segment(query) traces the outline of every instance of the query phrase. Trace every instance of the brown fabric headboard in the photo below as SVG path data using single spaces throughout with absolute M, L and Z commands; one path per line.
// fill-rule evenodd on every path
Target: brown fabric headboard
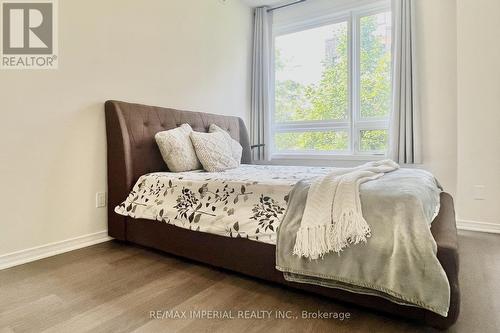
M 124 200 L 134 184 L 140 176 L 151 172 L 168 171 L 155 142 L 154 135 L 158 132 L 175 128 L 184 123 L 189 123 L 194 131 L 207 132 L 210 124 L 215 124 L 228 131 L 233 138 L 239 141 L 243 148 L 242 163 L 251 163 L 251 155 L 248 132 L 242 119 L 234 116 L 225 116 L 198 112 L 194 112 L 115 101 L 107 101 L 105 105 L 107 140 L 108 186 L 108 234 L 114 238 L 126 240 L 126 224 L 125 218 L 114 213 L 114 207 Z

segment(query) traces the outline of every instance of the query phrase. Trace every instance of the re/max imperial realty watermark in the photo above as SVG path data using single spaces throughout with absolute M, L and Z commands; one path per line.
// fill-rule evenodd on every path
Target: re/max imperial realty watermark
M 56 0 L 33 0 L 29 1 L 15 0 L 0 0 L 1 35 L 0 69 L 56 69 L 58 65 L 57 20 L 57 5 Z
M 299 312 L 288 310 L 192 310 L 188 311 L 180 310 L 156 310 L 154 311 L 149 311 L 149 319 L 156 319 L 164 320 L 168 319 L 172 320 L 187 319 L 221 319 L 225 320 L 240 319 L 246 320 L 253 319 L 259 319 L 263 320 L 268 319 L 280 319 L 284 320 L 291 319 L 331 319 L 343 321 L 351 318 L 351 313 L 347 312 L 308 311 L 304 310 Z

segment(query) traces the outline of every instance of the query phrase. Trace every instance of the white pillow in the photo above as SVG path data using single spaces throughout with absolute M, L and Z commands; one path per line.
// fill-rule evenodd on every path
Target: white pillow
M 179 172 L 201 169 L 201 165 L 196 155 L 194 148 L 190 139 L 190 135 L 193 131 L 189 124 L 182 124 L 181 126 L 170 130 L 159 132 L 154 136 L 160 150 L 162 156 L 170 171 Z
M 233 156 L 232 153 L 231 145 L 224 134 L 219 132 L 211 133 L 202 133 L 193 131 L 191 134 L 191 140 L 195 149 L 198 158 L 206 171 L 211 172 L 218 172 L 238 167 L 239 163 Z
M 226 140 L 230 143 L 232 152 L 232 155 L 235 160 L 238 161 L 238 166 L 241 162 L 242 152 L 242 147 L 240 143 L 232 138 L 229 133 L 215 124 L 211 124 L 209 128 L 209 133 L 214 133 L 218 132 L 223 133 L 226 138 Z

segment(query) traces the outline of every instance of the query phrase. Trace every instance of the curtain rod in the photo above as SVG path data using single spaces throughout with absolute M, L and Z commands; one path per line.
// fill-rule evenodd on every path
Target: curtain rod
M 270 8 L 266 11 L 268 12 L 271 12 L 275 10 L 287 7 L 301 3 L 302 3 L 308 0 L 300 0 L 286 4 L 275 7 Z

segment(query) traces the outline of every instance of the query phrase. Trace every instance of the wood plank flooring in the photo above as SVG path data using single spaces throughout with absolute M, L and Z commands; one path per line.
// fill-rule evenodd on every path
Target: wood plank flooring
M 434 330 L 419 325 L 379 314 L 350 305 L 296 291 L 143 248 L 112 241 L 1 271 L 0 272 L 0 333 L 15 332 L 265 332 L 427 332 Z M 462 311 L 458 323 L 448 331 L 453 332 L 500 332 L 500 235 L 460 232 L 459 239 L 461 262 Z M 238 316 L 238 311 L 273 311 L 270 318 L 227 319 L 190 319 L 190 311 L 217 310 L 213 314 Z M 349 313 L 350 319 L 300 319 L 302 311 Z M 188 319 L 151 319 L 151 311 L 173 310 L 180 316 L 184 310 Z M 275 319 L 274 309 L 291 316 L 291 319 Z M 256 316 L 258 312 L 247 312 L 247 317 Z

